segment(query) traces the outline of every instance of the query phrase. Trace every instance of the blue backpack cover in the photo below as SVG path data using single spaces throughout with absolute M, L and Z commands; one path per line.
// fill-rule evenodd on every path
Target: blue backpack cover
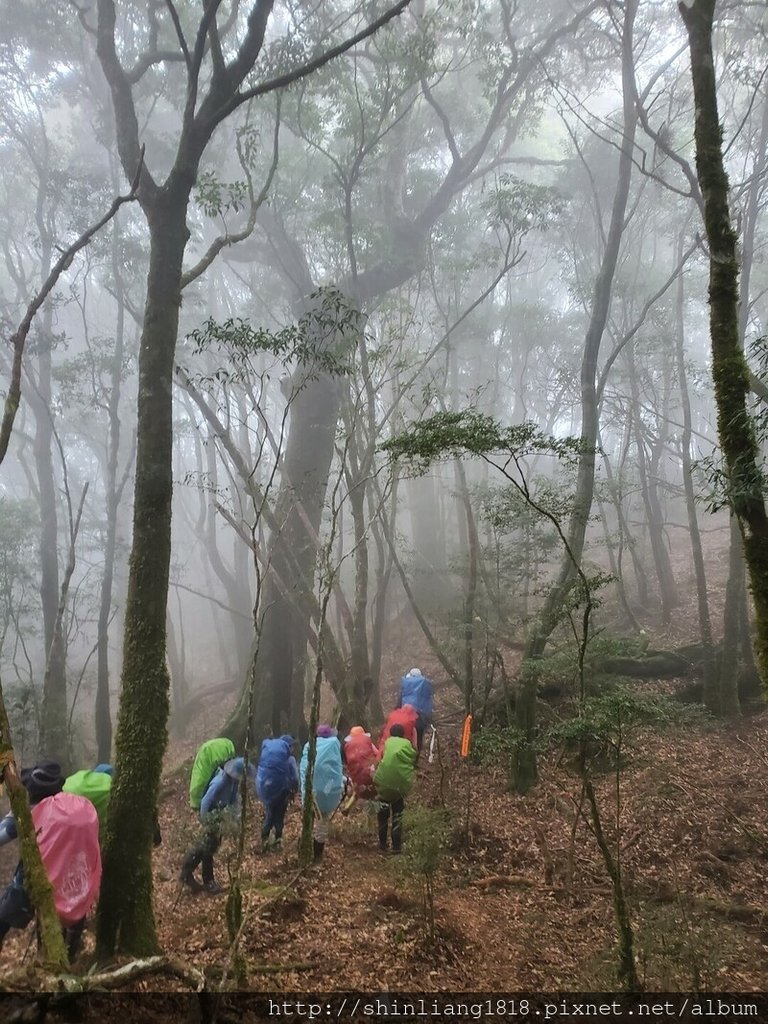
M 318 737 L 316 741 L 316 757 L 313 775 L 313 793 L 316 805 L 321 814 L 331 815 L 343 798 L 344 784 L 340 741 L 335 737 Z M 309 744 L 306 743 L 303 751 L 300 770 L 302 794 L 303 799 L 305 778 L 307 773 Z
M 294 788 L 290 763 L 291 753 L 287 743 L 281 738 L 270 738 L 263 740 L 257 774 L 257 792 L 260 799 L 263 803 L 268 804 Z
M 401 705 L 410 704 L 422 716 L 431 717 L 433 712 L 432 689 L 432 682 L 424 676 L 406 676 L 402 677 L 400 685 Z

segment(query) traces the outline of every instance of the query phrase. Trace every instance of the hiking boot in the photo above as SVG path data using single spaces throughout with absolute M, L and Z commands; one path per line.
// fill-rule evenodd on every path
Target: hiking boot
M 204 887 L 194 876 L 192 873 L 183 871 L 182 872 L 179 878 L 180 884 L 186 887 L 191 892 L 196 894 L 203 891 Z
M 202 887 L 207 894 L 212 895 L 217 895 L 222 894 L 226 889 L 213 879 L 212 879 L 205 882 Z
M 282 837 L 277 837 L 274 842 L 273 847 L 275 851 L 279 851 L 283 849 L 283 841 Z

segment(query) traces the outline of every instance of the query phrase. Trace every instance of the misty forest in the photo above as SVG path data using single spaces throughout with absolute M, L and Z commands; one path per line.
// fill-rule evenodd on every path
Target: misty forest
M 767 988 L 768 768 L 768 10 L 744 0 L 334 0 L 3 0 L 0 48 L 0 763 L 4 785 L 0 834 L 0 990 L 199 991 L 747 991 Z M 218 1003 L 200 1001 L 200 1021 L 215 1021 Z M 65 908 L 66 886 L 78 888 L 79 909 Z

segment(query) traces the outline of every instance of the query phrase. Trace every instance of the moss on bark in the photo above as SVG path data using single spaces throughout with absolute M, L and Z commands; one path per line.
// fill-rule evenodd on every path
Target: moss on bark
M 132 550 L 125 620 L 121 701 L 116 732 L 115 772 L 104 851 L 104 876 L 97 920 L 97 945 L 100 956 L 109 957 L 117 951 L 139 956 L 155 953 L 158 947 L 153 913 L 151 862 L 155 815 L 163 755 L 166 748 L 170 682 L 166 667 L 166 609 L 171 548 L 172 455 L 172 381 L 181 291 L 182 259 L 188 235 L 186 216 L 188 189 L 168 194 L 149 211 L 151 250 L 145 317 L 140 348 L 137 447 Z
M 756 627 L 755 651 L 764 686 L 768 686 L 768 522 L 763 495 L 763 475 L 760 468 L 760 456 L 754 425 L 748 411 L 749 374 L 740 340 L 738 301 L 739 297 L 736 235 L 732 227 L 728 202 L 728 181 L 723 162 L 722 129 L 719 121 L 712 41 L 712 30 L 715 0 L 695 0 L 691 7 L 678 6 L 688 33 L 695 104 L 696 169 L 704 204 L 704 220 L 710 252 L 709 298 L 713 380 L 717 410 L 718 434 L 727 472 L 730 505 L 739 522 L 755 611 Z

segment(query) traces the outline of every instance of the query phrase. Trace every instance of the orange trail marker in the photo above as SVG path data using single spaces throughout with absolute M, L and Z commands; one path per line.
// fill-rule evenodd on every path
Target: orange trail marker
M 464 722 L 461 742 L 460 755 L 462 758 L 466 758 L 469 752 L 472 727 L 472 715 L 468 714 Z

